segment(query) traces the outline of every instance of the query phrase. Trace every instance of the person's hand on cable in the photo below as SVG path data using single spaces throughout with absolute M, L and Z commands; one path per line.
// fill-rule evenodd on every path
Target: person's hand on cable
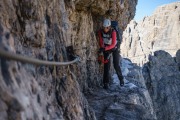
M 99 54 L 100 53 L 105 51 L 105 48 L 100 48 L 99 50 Z

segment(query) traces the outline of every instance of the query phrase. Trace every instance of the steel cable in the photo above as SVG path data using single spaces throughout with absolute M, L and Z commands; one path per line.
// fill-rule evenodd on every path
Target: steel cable
M 4 50 L 0 49 L 0 57 L 5 58 L 11 60 L 19 61 L 24 63 L 28 63 L 38 65 L 54 66 L 63 66 L 72 64 L 77 62 L 81 60 L 80 59 L 79 57 L 75 57 L 75 59 L 71 61 L 65 62 L 60 62 L 46 61 L 33 58 L 31 58 L 24 56 L 8 52 Z

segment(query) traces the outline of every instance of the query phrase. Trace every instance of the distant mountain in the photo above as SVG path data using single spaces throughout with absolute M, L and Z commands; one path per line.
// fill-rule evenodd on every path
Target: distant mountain
M 152 15 L 152 16 L 145 17 L 142 21 L 138 22 L 132 20 L 128 26 L 127 27 L 123 34 L 123 42 L 121 46 L 121 53 L 123 57 L 127 57 L 131 59 L 132 61 L 141 65 L 146 62 L 148 61 L 148 57 L 149 55 L 153 55 L 155 51 L 159 50 L 163 50 L 168 52 L 169 53 L 173 56 L 175 55 L 177 50 L 180 49 L 180 2 L 176 2 L 170 4 L 164 5 L 157 8 Z

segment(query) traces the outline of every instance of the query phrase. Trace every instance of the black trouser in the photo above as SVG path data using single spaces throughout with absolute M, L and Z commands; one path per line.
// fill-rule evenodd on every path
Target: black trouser
M 107 52 L 104 52 L 104 60 L 107 60 L 108 58 L 109 62 L 108 63 L 104 63 L 104 68 L 103 83 L 105 84 L 109 84 L 110 75 L 109 77 L 110 74 L 109 73 L 110 65 L 111 61 L 110 63 L 110 57 L 109 57 L 112 52 L 113 57 L 113 61 L 114 69 L 115 69 L 117 74 L 120 81 L 120 82 L 123 81 L 123 78 L 119 63 L 120 61 L 120 59 L 118 58 L 120 58 L 118 49 L 115 49 L 115 50 Z

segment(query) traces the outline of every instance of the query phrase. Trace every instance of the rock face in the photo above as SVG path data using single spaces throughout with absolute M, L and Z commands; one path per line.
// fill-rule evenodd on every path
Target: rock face
M 0 120 L 24 120 L 28 119 L 39 120 L 84 120 L 82 119 L 91 120 L 97 119 L 96 118 L 93 111 L 89 106 L 87 101 L 83 94 L 88 91 L 89 88 L 93 88 L 100 85 L 102 77 L 101 76 L 102 73 L 97 62 L 97 55 L 98 43 L 96 37 L 96 33 L 100 26 L 103 18 L 108 17 L 114 20 L 118 20 L 121 28 L 124 30 L 131 19 L 134 17 L 137 0 L 123 0 L 119 1 L 99 0 L 52 0 L 35 0 L 31 1 L 23 0 L 0 0 L 0 48 L 17 54 L 21 54 L 30 57 L 51 61 L 68 61 L 66 47 L 73 46 L 75 54 L 79 55 L 82 61 L 74 65 L 57 67 L 55 66 L 50 67 L 44 66 L 36 66 L 8 60 L 1 58 L 0 59 Z
M 180 107 L 179 109 L 180 103 L 180 89 L 179 91 L 180 83 L 180 70 L 178 66 L 178 64 L 172 56 L 168 53 L 164 51 L 157 51 L 153 54 L 155 55 L 149 58 L 149 62 L 144 65 L 143 69 L 143 73 L 146 85 L 150 95 L 153 103 L 153 107 L 156 114 L 158 120 L 162 120 L 160 119 L 167 120 L 179 120 L 180 118 L 179 114 L 180 112 Z M 179 59 L 178 56 L 176 56 L 176 59 Z M 179 52 L 176 53 L 179 54 Z
M 180 49 L 180 17 L 179 19 L 180 13 L 180 2 L 176 2 L 171 4 L 165 5 L 158 7 L 154 12 L 152 16 L 146 17 L 141 21 L 137 22 L 133 20 L 130 23 L 127 27 L 123 34 L 123 44 L 121 45 L 121 49 L 123 57 L 127 57 L 133 61 L 131 62 L 137 63 L 141 65 L 149 60 L 148 59 L 149 54 L 153 55 L 155 51 L 159 50 L 163 50 L 168 52 L 169 53 L 173 56 L 175 56 L 177 50 Z

